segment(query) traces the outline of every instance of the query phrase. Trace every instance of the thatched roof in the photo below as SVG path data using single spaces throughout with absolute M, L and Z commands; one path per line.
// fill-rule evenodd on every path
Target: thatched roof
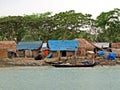
M 94 50 L 95 46 L 96 45 L 94 45 L 90 42 L 88 40 L 81 38 L 76 39 L 74 40 L 78 40 L 78 47 L 80 48 L 84 48 L 90 50 Z
M 111 48 L 120 48 L 120 42 L 116 43 L 112 43 L 111 45 Z
M 0 50 L 6 49 L 4 50 L 16 52 L 16 42 L 14 41 L 0 41 Z

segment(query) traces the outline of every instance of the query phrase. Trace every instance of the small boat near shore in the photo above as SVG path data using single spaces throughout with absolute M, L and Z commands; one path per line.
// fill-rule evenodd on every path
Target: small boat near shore
M 51 65 L 54 64 L 62 64 L 62 61 L 50 62 L 44 61 L 47 63 Z
M 64 60 L 65 59 L 57 61 L 53 62 L 45 62 L 47 63 L 51 65 L 51 66 L 58 67 L 92 67 L 96 65 L 98 63 L 95 62 L 94 53 L 93 52 L 89 52 L 90 54 L 89 53 L 85 59 L 78 60 L 80 59 L 76 60 L 78 59 L 72 59 L 68 60 L 70 59 Z
M 89 61 L 84 61 L 82 62 L 81 62 L 77 64 L 64 63 L 48 63 L 52 66 L 57 67 L 92 67 L 96 65 L 95 61 L 94 63 L 90 63 Z
M 96 65 L 95 62 L 94 64 L 82 65 L 70 64 L 51 64 L 52 66 L 57 67 L 92 67 Z

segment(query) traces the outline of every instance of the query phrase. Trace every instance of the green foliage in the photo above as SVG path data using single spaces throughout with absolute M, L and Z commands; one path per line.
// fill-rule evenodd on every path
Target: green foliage
M 96 20 L 95 20 L 91 18 L 92 16 L 91 14 L 87 14 L 77 13 L 73 10 L 67 11 L 65 12 L 61 12 L 57 14 L 53 15 L 51 14 L 53 13 L 49 12 L 44 13 L 21 16 L 12 16 L 4 17 L 0 18 L 0 40 L 16 40 L 16 42 L 23 41 L 34 41 L 41 40 L 45 42 L 50 39 L 62 40 L 66 39 L 85 38 L 92 41 L 99 41 L 103 42 L 104 41 L 111 42 L 115 42 L 120 41 L 120 18 L 120 11 L 119 9 L 115 9 L 107 12 L 103 12 L 98 16 Z M 81 31 L 81 28 L 88 26 L 86 27 L 88 28 L 89 26 L 89 33 L 85 31 Z M 99 32 L 97 30 L 97 28 L 100 28 L 101 32 L 93 34 L 89 34 L 91 33 L 91 30 L 96 30 L 95 32 Z
M 102 28 L 102 34 L 101 32 L 98 36 L 98 41 L 101 41 L 114 42 L 120 41 L 119 35 L 120 37 L 119 32 L 120 34 L 120 9 L 115 9 L 113 10 L 112 10 L 108 12 L 104 12 L 102 13 L 98 16 L 96 21 L 98 26 Z
M 20 41 L 26 33 L 25 32 L 24 21 L 23 17 L 19 16 L 7 16 L 9 17 L 0 18 L 0 31 L 2 38 L 3 41 L 5 39 L 10 40 L 15 40 Z

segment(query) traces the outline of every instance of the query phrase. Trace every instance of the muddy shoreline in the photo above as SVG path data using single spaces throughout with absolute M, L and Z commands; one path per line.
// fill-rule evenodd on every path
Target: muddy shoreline
M 37 60 L 37 61 L 33 59 L 35 58 L 16 58 L 12 59 L 6 58 L 4 59 L 0 59 L 0 67 L 7 67 L 11 66 L 9 67 L 14 66 L 46 66 L 47 64 L 47 62 L 46 64 L 44 60 Z
M 0 59 L 0 67 L 7 67 L 11 66 L 9 67 L 14 66 L 49 66 L 48 62 L 47 64 L 46 61 L 51 61 L 49 62 L 55 61 L 58 59 L 56 58 L 47 59 L 39 60 L 34 60 L 34 58 L 16 58 L 8 59 L 10 58 L 6 58 L 4 59 Z M 107 61 L 106 59 L 100 58 L 96 58 L 96 60 L 95 60 L 97 64 L 96 66 L 111 66 L 120 65 L 120 58 L 116 58 L 116 60 L 114 61 Z

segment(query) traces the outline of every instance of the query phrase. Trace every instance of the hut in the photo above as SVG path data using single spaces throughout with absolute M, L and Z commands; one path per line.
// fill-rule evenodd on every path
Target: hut
M 120 57 L 120 42 L 116 42 L 118 43 L 111 43 L 111 50 L 116 53 L 116 57 Z
M 33 42 L 19 42 L 17 45 L 17 56 L 20 57 L 36 57 L 39 53 L 42 46 L 42 41 L 35 41 Z
M 0 41 L 0 58 L 9 58 L 10 56 L 10 58 L 16 55 L 16 42 L 14 41 Z
M 78 48 L 77 55 L 80 56 L 85 56 L 88 50 L 89 51 L 94 51 L 96 49 L 94 48 L 98 48 L 96 46 L 87 40 L 83 38 L 79 38 L 74 40 L 78 40 Z
M 48 40 L 48 47 L 50 51 L 50 52 L 52 55 L 52 57 L 63 57 L 74 56 L 75 55 L 78 48 L 78 41 L 76 40 Z

